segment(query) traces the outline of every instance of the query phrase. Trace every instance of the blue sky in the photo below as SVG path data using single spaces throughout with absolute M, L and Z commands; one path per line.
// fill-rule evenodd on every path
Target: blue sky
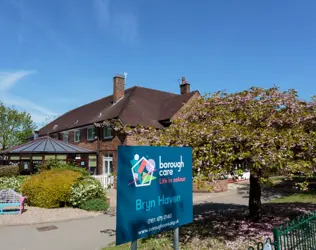
M 136 85 L 179 93 L 178 79 L 184 75 L 191 84 L 191 89 L 197 89 L 202 93 L 226 89 L 231 92 L 245 89 L 251 86 L 269 87 L 277 85 L 284 89 L 294 88 L 298 90 L 301 97 L 308 100 L 316 91 L 316 1 L 312 0 L 267 0 L 263 1 L 243 0 L 172 0 L 46 0 L 2 0 L 0 4 L 0 100 L 7 104 L 30 112 L 35 122 L 40 125 L 47 117 L 53 117 L 74 108 L 112 93 L 112 78 L 117 73 L 128 72 L 127 87 Z

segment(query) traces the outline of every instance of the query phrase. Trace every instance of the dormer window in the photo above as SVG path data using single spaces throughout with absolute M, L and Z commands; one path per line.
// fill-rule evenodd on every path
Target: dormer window
M 87 129 L 87 140 L 91 141 L 95 139 L 95 128 L 93 127 L 91 127 Z
M 69 133 L 68 132 L 64 132 L 63 135 L 63 141 L 67 143 L 68 143 Z
M 75 132 L 74 130 L 74 142 L 80 142 L 80 130 L 76 130 Z
M 113 137 L 112 133 L 112 129 L 110 127 L 106 126 L 103 128 L 103 137 L 104 139 L 108 139 Z

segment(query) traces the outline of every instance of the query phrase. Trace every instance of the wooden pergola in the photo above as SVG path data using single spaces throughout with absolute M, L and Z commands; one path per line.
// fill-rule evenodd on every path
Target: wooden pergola
M 27 143 L 19 145 L 9 149 L 0 152 L 1 157 L 4 165 L 19 165 L 31 173 L 36 165 L 41 164 L 47 160 L 55 159 L 61 161 L 74 163 L 79 166 L 90 170 L 97 167 L 97 152 L 71 144 L 58 140 L 52 138 L 48 136 L 44 136 L 36 139 Z

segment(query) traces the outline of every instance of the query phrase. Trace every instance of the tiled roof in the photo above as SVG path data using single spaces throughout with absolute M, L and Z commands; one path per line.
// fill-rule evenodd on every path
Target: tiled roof
M 131 126 L 141 125 L 146 126 L 151 126 L 159 128 L 163 127 L 159 121 L 169 119 L 181 108 L 183 104 L 187 102 L 197 91 L 191 92 L 183 95 L 179 95 L 167 92 L 136 86 L 125 90 L 123 98 L 113 105 L 113 96 L 108 96 L 70 111 L 61 116 L 38 131 L 40 136 L 47 135 L 53 133 L 67 130 L 77 128 L 110 119 L 120 119 L 123 124 L 127 124 Z
M 43 136 L 36 139 L 32 141 L 0 152 L 0 154 L 19 154 L 23 153 L 34 154 L 48 153 L 46 154 L 52 153 L 56 154 L 57 153 L 64 154 L 73 153 L 77 154 L 84 153 L 95 153 L 94 151 L 79 147 L 72 144 L 66 143 L 62 141 L 58 140 L 52 138 L 47 136 Z

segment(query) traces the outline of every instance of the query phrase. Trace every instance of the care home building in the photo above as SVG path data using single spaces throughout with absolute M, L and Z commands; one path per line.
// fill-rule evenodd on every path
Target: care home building
M 190 101 L 199 96 L 199 91 L 190 91 L 190 85 L 183 76 L 180 86 L 179 94 L 172 93 L 136 86 L 126 89 L 124 76 L 116 75 L 113 79 L 113 94 L 67 112 L 38 131 L 38 137 L 48 136 L 58 140 L 97 152 L 96 159 L 89 159 L 88 168 L 92 175 L 109 175 L 116 171 L 117 149 L 118 145 L 137 145 L 132 136 L 126 135 L 118 134 L 108 126 L 100 126 L 105 121 L 115 119 L 119 121 L 124 125 L 136 126 L 139 125 L 156 127 L 157 129 L 165 127 L 170 125 L 172 119 L 177 115 L 184 105 L 189 105 Z

